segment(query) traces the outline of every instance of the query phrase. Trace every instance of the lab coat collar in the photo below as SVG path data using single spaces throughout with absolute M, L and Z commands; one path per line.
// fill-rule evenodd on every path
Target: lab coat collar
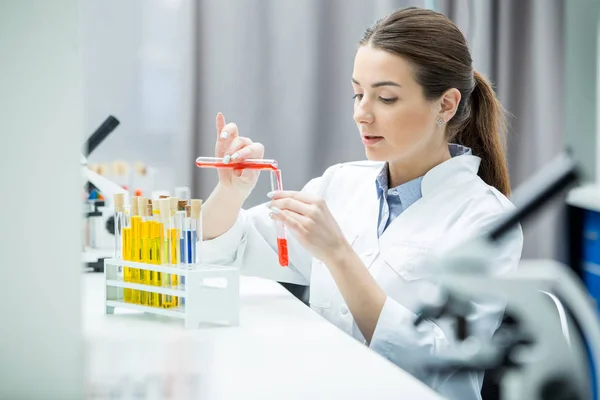
M 433 192 L 442 185 L 453 186 L 471 180 L 478 172 L 481 161 L 481 157 L 465 154 L 463 155 L 454 157 L 436 166 L 430 170 L 424 175 L 421 187 L 423 197 L 425 197 Z
M 468 147 L 459 144 L 451 143 L 448 146 L 451 157 L 451 159 L 433 168 L 422 177 L 416 179 L 421 179 L 433 172 L 433 180 L 443 183 L 447 180 L 454 182 L 458 182 L 455 178 L 462 179 L 461 177 L 456 177 L 451 175 L 467 172 L 471 174 L 477 174 L 481 159 L 472 155 L 472 149 Z M 380 199 L 384 191 L 389 189 L 388 178 L 388 164 L 386 161 L 378 170 L 375 181 L 376 190 L 378 199 Z M 421 196 L 425 195 L 424 185 L 421 181 Z M 451 162 L 452 160 L 460 158 L 459 162 Z M 441 168 L 442 172 L 439 171 Z

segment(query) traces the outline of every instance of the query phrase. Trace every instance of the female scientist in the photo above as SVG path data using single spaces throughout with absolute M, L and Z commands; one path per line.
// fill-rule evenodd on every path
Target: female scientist
M 396 11 L 367 30 L 356 53 L 352 78 L 354 93 L 354 118 L 369 161 L 344 163 L 329 167 L 321 177 L 311 180 L 301 191 L 270 192 L 271 202 L 246 210 L 240 209 L 257 181 L 257 171 L 218 170 L 219 182 L 204 206 L 203 257 L 208 263 L 241 265 L 245 274 L 310 285 L 310 306 L 336 326 L 369 346 L 448 398 L 479 399 L 483 374 L 429 373 L 424 367 L 424 360 L 444 350 L 454 339 L 452 325 L 431 322 L 415 327 L 412 322 L 418 306 L 417 291 L 418 282 L 432 276 L 431 268 L 420 262 L 430 252 L 451 247 L 486 231 L 513 206 L 506 197 L 510 188 L 502 141 L 505 130 L 502 107 L 486 79 L 474 71 L 466 39 L 457 27 L 444 16 L 429 10 L 410 8 Z M 216 155 L 230 162 L 263 157 L 265 147 L 239 135 L 236 124 L 226 124 L 222 114 L 216 117 L 217 132 Z M 501 320 L 502 307 L 491 303 L 477 303 L 469 319 L 471 332 L 490 337 Z M 517 268 L 522 248 L 522 233 L 518 228 L 502 245 L 500 255 L 494 258 L 498 274 Z M 290 267 L 279 267 L 273 219 L 283 222 L 292 233 L 289 238 Z

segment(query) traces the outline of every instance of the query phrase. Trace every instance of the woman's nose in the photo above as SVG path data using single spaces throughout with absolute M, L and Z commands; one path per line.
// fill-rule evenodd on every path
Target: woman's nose
M 373 122 L 374 118 L 372 111 L 368 109 L 362 100 L 355 106 L 353 117 L 357 124 L 368 124 Z

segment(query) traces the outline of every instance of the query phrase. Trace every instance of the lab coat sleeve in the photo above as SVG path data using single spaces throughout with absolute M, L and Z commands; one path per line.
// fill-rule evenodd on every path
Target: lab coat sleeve
M 449 399 L 479 399 L 483 375 L 476 373 L 430 373 L 424 367 L 426 361 L 455 343 L 455 331 L 454 322 L 448 318 L 434 321 L 426 321 L 415 328 L 413 322 L 416 316 L 410 309 L 388 297 L 380 315 L 370 344 L 371 348 L 408 372 Z M 473 303 L 473 311 L 468 317 L 470 333 L 484 339 L 489 339 L 500 324 L 505 304 L 495 299 L 490 299 Z M 503 242 L 498 256 L 495 260 L 496 272 L 500 274 L 516 269 L 521 255 L 523 236 L 519 227 Z M 472 231 L 480 234 L 489 230 L 502 215 L 483 217 L 476 223 L 470 225 Z
M 281 282 L 285 282 L 308 285 L 310 281 L 310 277 L 312 257 L 293 236 L 291 232 L 287 230 L 289 261 L 289 267 L 280 267 L 277 252 L 277 238 L 274 222 L 269 216 L 268 203 L 264 203 L 246 210 L 242 209 L 234 225 L 227 231 L 218 237 L 201 242 L 202 262 L 206 264 L 239 266 L 243 275 L 263 277 Z M 301 192 L 309 193 L 320 197 L 324 196 L 332 176 L 339 167 L 339 163 L 327 169 L 323 175 L 308 182 Z

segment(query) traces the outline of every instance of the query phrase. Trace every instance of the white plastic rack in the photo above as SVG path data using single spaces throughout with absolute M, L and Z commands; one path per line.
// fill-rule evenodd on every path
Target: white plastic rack
M 154 314 L 183 319 L 186 328 L 197 328 L 203 323 L 227 323 L 232 326 L 239 326 L 239 313 L 240 309 L 239 292 L 240 270 L 236 267 L 216 266 L 197 264 L 163 265 L 151 264 L 111 258 L 104 261 L 105 292 L 105 314 L 114 314 L 115 308 L 124 308 Z M 178 275 L 180 283 L 184 277 L 185 284 L 181 287 L 161 286 L 124 281 L 120 272 L 124 267 L 157 272 L 167 275 Z M 127 302 L 125 302 L 124 289 L 129 289 L 178 297 L 184 299 L 183 305 L 170 308 L 164 308 Z

